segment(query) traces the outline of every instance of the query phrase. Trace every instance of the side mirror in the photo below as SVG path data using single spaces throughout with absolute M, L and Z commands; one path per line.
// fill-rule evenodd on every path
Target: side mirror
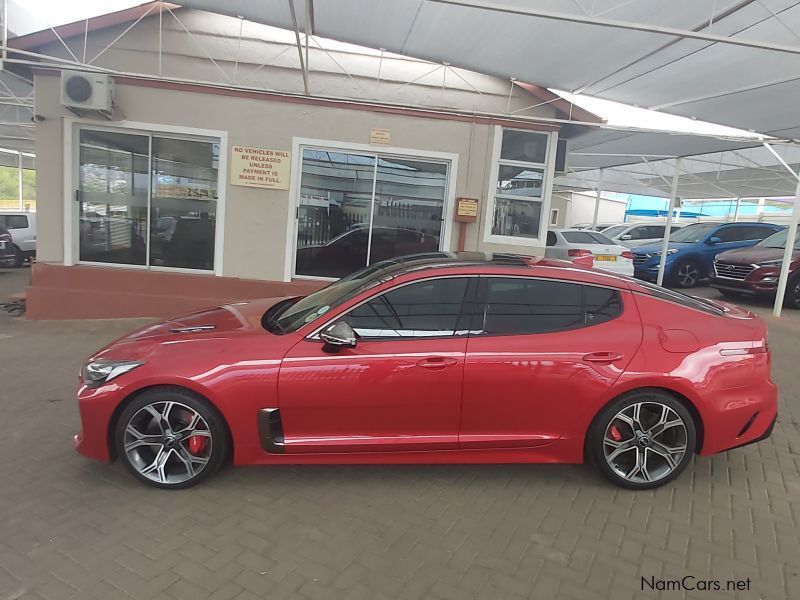
M 622 241 L 628 241 L 633 239 L 631 234 L 625 234 L 619 238 L 621 242 Z
M 708 239 L 706 243 L 710 245 L 718 244 L 722 242 L 721 238 L 720 238 L 716 236 L 713 236 Z
M 357 340 L 357 335 L 350 325 L 344 321 L 337 321 L 328 326 L 320 332 L 320 337 L 324 343 L 324 349 L 327 351 L 336 351 L 341 348 L 352 348 L 356 346 Z

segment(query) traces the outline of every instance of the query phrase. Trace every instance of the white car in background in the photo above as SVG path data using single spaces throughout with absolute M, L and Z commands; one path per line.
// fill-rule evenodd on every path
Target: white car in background
M 623 223 L 611 226 L 603 230 L 603 234 L 620 244 L 630 248 L 657 242 L 664 238 L 666 227 L 665 223 Z M 673 234 L 685 225 L 683 224 L 672 224 L 670 230 L 671 234 Z
M 594 259 L 594 267 L 603 269 L 624 275 L 633 276 L 634 270 L 632 259 L 633 255 L 630 249 L 615 242 L 603 233 L 591 230 L 565 229 L 554 229 L 547 232 L 545 255 L 552 258 L 570 260 L 591 255 Z
M 19 267 L 27 260 L 32 259 L 36 254 L 36 213 L 26 212 L 0 212 L 0 227 L 5 227 L 11 235 L 15 255 L 14 266 Z

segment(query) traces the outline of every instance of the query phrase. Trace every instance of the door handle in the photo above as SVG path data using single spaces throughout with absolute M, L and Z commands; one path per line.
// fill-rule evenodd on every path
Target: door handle
M 459 363 L 455 358 L 437 356 L 435 357 L 430 357 L 419 360 L 416 365 L 423 368 L 434 370 L 442 370 L 450 366 L 454 366 Z
M 605 364 L 609 364 L 622 359 L 624 355 L 614 352 L 596 352 L 585 355 L 582 361 Z

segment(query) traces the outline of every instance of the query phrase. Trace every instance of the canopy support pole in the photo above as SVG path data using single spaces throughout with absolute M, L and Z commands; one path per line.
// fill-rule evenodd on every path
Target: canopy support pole
M 797 228 L 800 221 L 800 176 L 795 193 L 794 202 L 791 219 L 787 232 L 787 237 L 780 272 L 773 313 L 775 317 L 780 317 L 782 309 L 784 297 L 786 292 L 789 270 L 796 241 Z
M 662 243 L 658 275 L 657 278 L 657 285 L 662 286 L 663 284 L 666 261 L 670 238 L 671 228 L 673 221 L 673 214 L 675 207 L 678 186 L 680 175 L 681 158 L 677 157 L 675 162 L 670 195 L 665 233 Z
M 734 216 L 733 221 L 735 223 L 737 222 L 740 208 L 741 197 L 737 197 L 736 200 Z
M 19 211 L 23 211 L 23 156 L 21 151 L 18 151 L 18 191 Z
M 596 188 L 596 198 L 593 217 L 592 226 L 592 230 L 596 229 L 598 220 L 601 197 L 604 179 L 604 169 L 599 169 L 599 177 L 598 184 Z

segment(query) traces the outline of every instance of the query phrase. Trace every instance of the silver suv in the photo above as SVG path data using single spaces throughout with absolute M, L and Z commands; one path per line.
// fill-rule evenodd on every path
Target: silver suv
M 36 256 L 36 213 L 26 212 L 0 212 L 0 227 L 7 229 L 12 239 L 11 249 L 14 253 L 13 266 L 20 267 L 27 260 L 29 260 Z

